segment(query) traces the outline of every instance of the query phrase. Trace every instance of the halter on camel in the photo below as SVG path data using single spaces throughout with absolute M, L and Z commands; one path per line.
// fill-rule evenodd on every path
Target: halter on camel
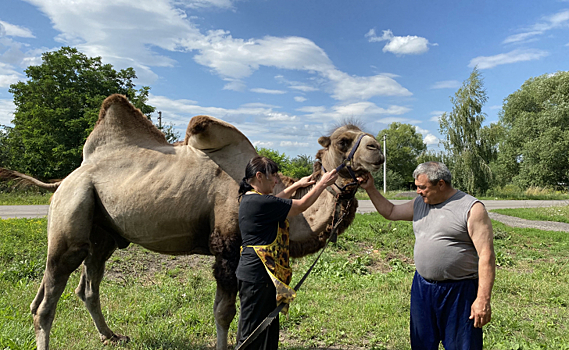
M 317 257 L 301 279 L 295 286 L 293 290 L 298 291 L 301 286 L 307 278 L 322 255 L 330 242 L 336 242 L 337 238 L 337 229 L 347 213 L 357 190 L 359 183 L 351 167 L 351 162 L 356 151 L 360 144 L 361 140 L 367 134 L 362 134 L 357 140 L 354 146 L 347 157 L 336 169 L 337 173 L 345 167 L 346 167 L 354 182 L 341 186 L 334 184 L 341 192 L 332 191 L 328 186 L 328 191 L 334 195 L 335 199 L 334 211 L 331 226 L 331 233 L 324 246 Z M 279 314 L 286 304 L 281 303 L 260 323 L 244 342 L 239 345 L 235 350 L 242 350 L 247 348 L 272 322 Z M 345 188 L 356 185 L 353 189 L 349 189 L 345 192 Z M 346 203 L 342 213 L 342 202 Z M 323 171 L 326 172 L 326 170 L 322 164 Z

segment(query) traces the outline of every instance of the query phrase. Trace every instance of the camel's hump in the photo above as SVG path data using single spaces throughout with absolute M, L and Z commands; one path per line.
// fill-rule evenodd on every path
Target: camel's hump
M 220 149 L 230 145 L 238 145 L 245 141 L 245 143 L 250 143 L 246 136 L 241 133 L 237 128 L 230 124 L 219 119 L 210 116 L 200 115 L 192 118 L 188 126 L 184 143 L 198 149 L 206 151 L 212 151 Z
M 154 146 L 169 145 L 164 135 L 140 110 L 133 106 L 125 96 L 118 94 L 114 94 L 104 99 L 99 113 L 99 117 L 92 132 L 89 136 L 84 146 L 84 160 L 101 146 L 106 146 L 119 147 L 122 145 L 137 145 Z

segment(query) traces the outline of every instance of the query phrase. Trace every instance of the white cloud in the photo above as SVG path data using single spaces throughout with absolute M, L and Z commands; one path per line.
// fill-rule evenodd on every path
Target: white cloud
M 274 144 L 274 142 L 269 142 L 271 141 L 266 142 L 262 141 L 255 141 L 251 143 L 253 144 L 253 146 L 261 148 L 271 148 Z
M 12 100 L 2 99 L 0 99 L 0 124 L 3 125 L 7 125 L 11 124 L 15 110 L 15 106 Z
M 306 106 L 304 107 L 298 108 L 297 111 L 314 114 L 317 113 L 325 113 L 326 111 L 326 107 L 324 106 Z
M 548 16 L 544 16 L 541 21 L 536 23 L 525 29 L 520 33 L 509 36 L 502 42 L 505 44 L 522 42 L 527 41 L 533 39 L 538 36 L 542 35 L 546 32 L 550 30 L 568 26 L 569 24 L 569 9 L 564 9 L 555 14 Z
M 0 75 L 0 88 L 5 88 L 10 86 L 10 85 L 15 83 L 19 81 L 19 75 L 15 74 L 12 74 L 8 75 Z
M 312 86 L 304 85 L 290 85 L 289 87 L 292 89 L 298 90 L 304 92 L 309 92 L 318 91 L 318 89 Z
M 528 32 L 512 35 L 506 38 L 503 42 L 503 44 L 505 44 L 517 42 L 528 41 L 528 39 L 532 39 L 535 36 L 542 34 L 542 32 L 540 31 L 530 31 L 532 32 Z
M 366 77 L 353 77 L 337 70 L 324 51 L 309 39 L 295 36 L 285 37 L 268 36 L 248 39 L 235 38 L 227 31 L 221 29 L 202 32 L 184 10 L 207 5 L 227 9 L 233 5 L 230 0 L 139 0 L 135 2 L 127 0 L 118 0 L 114 2 L 94 2 L 90 0 L 78 0 L 71 2 L 64 0 L 27 0 L 35 5 L 52 21 L 54 28 L 60 32 L 56 39 L 63 44 L 75 46 L 88 56 L 101 56 L 105 62 L 109 62 L 119 68 L 132 67 L 136 70 L 140 84 L 151 84 L 159 77 L 152 71 L 152 67 L 173 67 L 178 63 L 159 50 L 191 53 L 196 62 L 208 68 L 227 82 L 223 89 L 241 91 L 246 89 L 244 80 L 263 66 L 286 70 L 302 71 L 316 76 L 334 98 L 342 101 L 367 99 L 374 96 L 410 96 L 410 92 L 399 84 L 388 74 Z M 319 90 L 317 86 L 303 83 L 289 85 L 291 89 L 307 92 Z M 347 82 L 354 90 L 350 91 L 344 87 Z
M 411 54 L 416 55 L 426 53 L 429 49 L 429 45 L 435 46 L 439 44 L 430 44 L 426 38 L 415 36 L 394 36 L 391 30 L 384 30 L 382 36 L 378 37 L 375 32 L 375 29 L 370 29 L 370 31 L 364 36 L 368 38 L 369 42 L 376 42 L 389 41 L 383 48 L 383 52 L 390 52 L 399 55 L 407 55 Z
M 423 143 L 427 145 L 439 144 L 439 139 L 430 132 L 429 130 L 423 129 L 418 126 L 414 126 L 417 133 L 423 135 Z
M 455 89 L 460 87 L 461 86 L 461 82 L 456 80 L 447 80 L 445 81 L 439 81 L 432 85 L 431 89 Z
M 376 122 L 384 124 L 390 124 L 394 122 L 403 123 L 408 123 L 409 121 L 409 119 L 408 118 L 396 117 L 385 117 L 387 118 L 383 118 L 376 120 Z
M 265 119 L 268 121 L 277 121 L 286 122 L 295 121 L 299 118 L 295 116 L 291 116 L 285 113 L 281 113 L 272 112 L 268 113 L 267 112 L 267 116 Z
M 524 50 L 518 49 L 506 53 L 500 54 L 493 56 L 480 56 L 475 58 L 470 61 L 469 67 L 478 67 L 478 69 L 487 69 L 492 68 L 499 65 L 508 64 L 519 62 L 537 60 L 547 56 L 548 52 L 540 50 L 534 49 L 530 49 Z
M 434 145 L 439 143 L 439 139 L 435 136 L 432 134 L 427 134 L 423 139 L 423 143 L 427 145 Z
M 246 108 L 282 108 L 279 106 L 262 103 L 245 103 L 247 104 L 242 104 L 241 107 Z
M 225 9 L 233 9 L 233 0 L 177 0 L 173 3 L 182 5 L 186 7 L 195 9 L 199 8 L 203 8 L 214 7 Z
M 332 98 L 343 101 L 350 100 L 366 100 L 374 96 L 410 96 L 413 94 L 398 83 L 391 77 L 383 74 L 367 77 L 352 76 L 335 69 L 325 72 L 325 76 L 331 81 Z
M 35 38 L 31 31 L 27 28 L 11 24 L 0 20 L 0 37 L 7 36 L 16 37 Z
M 151 83 L 158 78 L 149 67 L 172 67 L 176 63 L 173 59 L 153 51 L 157 48 L 169 51 L 180 51 L 182 38 L 197 40 L 202 37 L 198 29 L 187 20 L 185 12 L 172 6 L 168 1 L 140 0 L 136 1 L 120 0 L 109 2 L 95 2 L 88 0 L 78 0 L 71 2 L 63 0 L 27 0 L 38 8 L 52 21 L 54 29 L 61 33 L 55 39 L 64 45 L 74 46 L 90 57 L 101 56 L 105 62 L 110 63 L 119 68 L 134 67 L 139 78 L 145 85 Z
M 304 142 L 300 142 L 294 141 L 296 142 L 290 141 L 281 141 L 280 144 L 281 147 L 308 147 L 309 145 L 309 143 Z
M 356 117 L 363 116 L 388 115 L 402 115 L 412 110 L 407 107 L 393 105 L 385 109 L 377 106 L 373 103 L 369 102 L 359 102 L 346 105 L 336 106 L 332 109 L 344 116 L 352 116 Z
M 309 39 L 298 37 L 277 37 L 267 36 L 261 39 L 235 39 L 226 31 L 218 30 L 209 32 L 198 44 L 190 42 L 183 43 L 189 49 L 198 49 L 199 53 L 194 58 L 198 63 L 210 67 L 219 75 L 236 79 L 242 79 L 249 76 L 261 66 L 269 66 L 284 69 L 320 72 L 334 68 L 326 53 Z
M 434 122 L 439 122 L 440 118 L 445 112 L 446 111 L 433 111 L 429 114 L 433 116 L 428 120 Z
M 12 84 L 18 82 L 22 77 L 20 73 L 15 70 L 12 66 L 4 63 L 0 60 L 0 88 L 6 88 L 8 87 Z M 2 58 L 1 56 L 0 59 Z
M 415 125 L 412 127 L 414 127 L 416 132 L 422 134 L 429 134 L 430 132 L 428 130 L 420 128 L 420 127 Z
M 301 102 L 301 103 L 306 101 L 307 99 L 301 96 L 295 96 L 294 99 L 297 102 Z
M 287 91 L 277 90 L 273 90 L 262 88 L 254 88 L 249 90 L 256 93 L 269 94 L 285 94 L 286 92 Z

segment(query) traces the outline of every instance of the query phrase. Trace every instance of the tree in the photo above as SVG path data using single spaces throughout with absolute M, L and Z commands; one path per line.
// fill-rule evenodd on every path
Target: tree
M 394 122 L 389 125 L 387 129 L 381 130 L 376 138 L 381 145 L 383 141 L 383 135 L 386 135 L 387 163 L 387 168 L 400 176 L 405 181 L 413 181 L 412 174 L 418 164 L 417 159 L 420 154 L 425 151 L 427 147 L 422 140 L 422 135 L 416 132 L 415 127 L 410 124 L 406 124 Z
M 284 154 L 272 149 L 262 147 L 258 149 L 256 146 L 256 150 L 259 155 L 266 157 L 272 160 L 277 164 L 279 169 L 281 173 L 285 170 L 290 162 L 290 159 Z
M 82 147 L 87 137 L 94 127 L 102 101 L 111 94 L 118 93 L 126 95 L 133 104 L 148 116 L 154 111 L 154 107 L 146 104 L 150 88 L 145 86 L 136 91 L 133 81 L 136 77 L 135 71 L 131 68 L 124 69 L 117 72 L 110 64 L 102 64 L 100 57 L 90 58 L 73 48 L 64 47 L 57 51 L 43 53 L 41 65 L 28 67 L 25 71 L 28 78 L 26 82 L 19 82 L 11 85 L 9 90 L 14 96 L 14 102 L 16 109 L 13 121 L 14 126 L 3 139 L 8 151 L 6 166 L 42 178 L 63 178 L 80 165 L 82 158 Z
M 492 175 L 489 163 L 493 154 L 494 145 L 484 137 L 491 134 L 491 128 L 482 128 L 485 116 L 482 112 L 482 107 L 487 100 L 487 96 L 483 84 L 483 80 L 478 70 L 474 68 L 468 79 L 463 82 L 462 86 L 451 100 L 453 107 L 451 112 L 443 114 L 440 119 L 440 132 L 443 137 L 443 144 L 449 158 L 449 164 L 446 164 L 453 175 L 453 186 L 474 195 L 486 193 L 491 184 Z
M 310 156 L 304 155 L 299 155 L 291 160 L 288 156 L 275 150 L 266 148 L 256 148 L 258 154 L 266 157 L 274 161 L 278 165 L 280 172 L 284 175 L 297 179 L 310 175 L 313 171 L 314 160 Z
M 500 175 L 505 183 L 513 182 L 522 188 L 533 186 L 546 187 L 560 189 L 569 185 L 569 72 L 558 72 L 528 79 L 516 92 L 509 95 L 505 100 L 499 117 L 505 136 L 500 144 L 500 151 L 497 162 L 499 167 Z

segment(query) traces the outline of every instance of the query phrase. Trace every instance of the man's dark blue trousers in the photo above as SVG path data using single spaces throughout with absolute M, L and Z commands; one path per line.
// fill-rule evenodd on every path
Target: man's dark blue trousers
M 415 271 L 411 292 L 410 321 L 410 328 L 411 346 L 413 350 L 437 350 L 441 340 L 446 350 L 482 350 L 483 338 L 481 328 L 474 328 L 474 320 L 470 320 L 471 306 L 476 298 L 478 286 L 478 279 L 472 279 L 456 281 L 427 281 Z

